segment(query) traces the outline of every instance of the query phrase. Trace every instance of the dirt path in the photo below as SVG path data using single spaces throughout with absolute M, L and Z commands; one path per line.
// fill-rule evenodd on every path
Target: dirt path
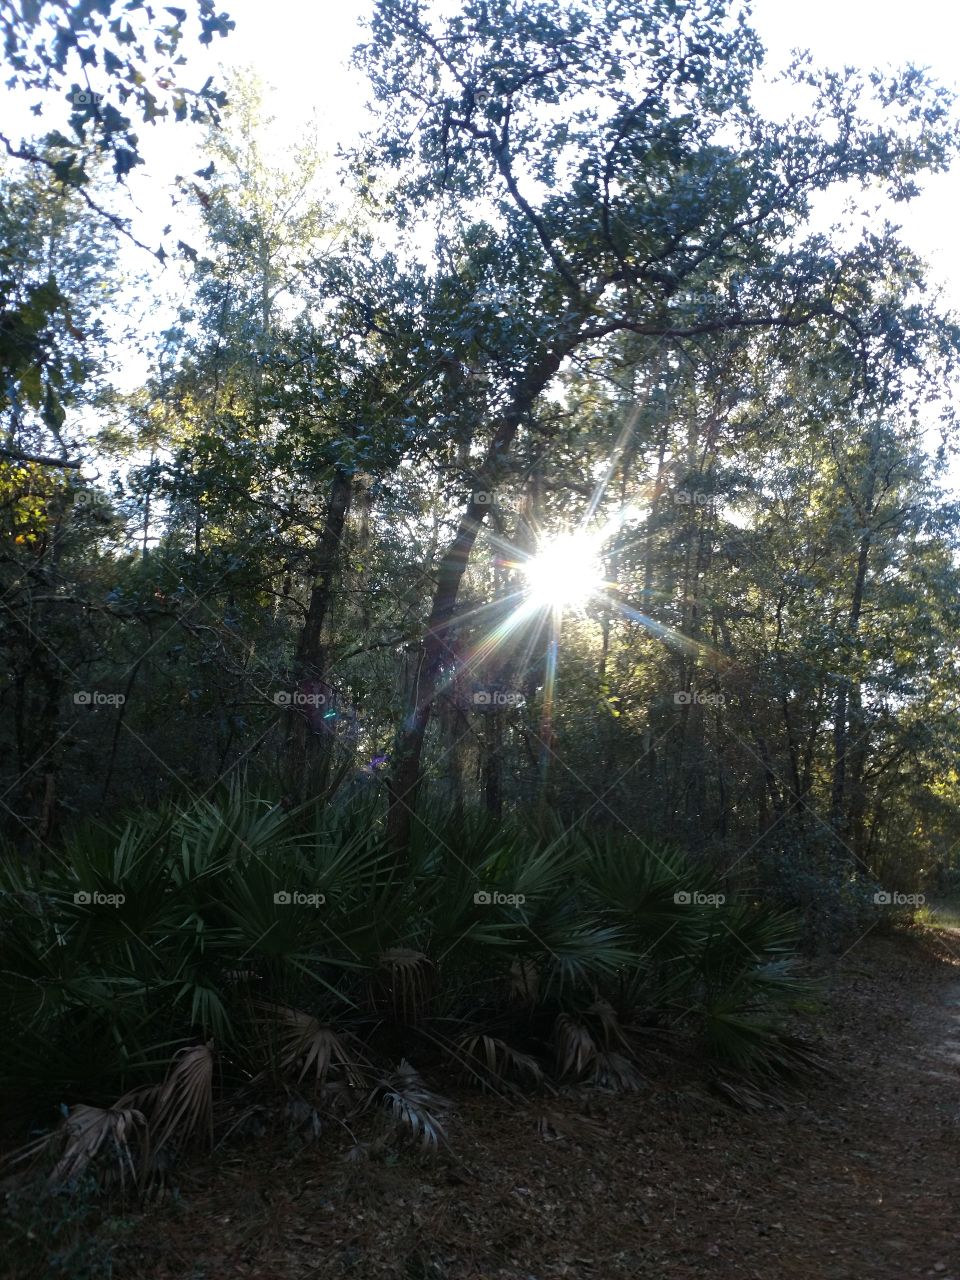
M 310 1152 L 285 1148 L 238 1149 L 184 1185 L 181 1209 L 159 1208 L 147 1215 L 116 1259 L 115 1280 L 313 1280 L 320 1277 L 389 1277 L 393 1280 L 705 1280 L 901 1280 L 918 1275 L 960 1280 L 960 934 L 943 934 L 918 941 L 869 938 L 830 971 L 821 1034 L 838 1063 L 839 1080 L 811 1088 L 802 1101 L 754 1112 L 736 1112 L 687 1080 L 661 1081 L 632 1096 L 582 1095 L 554 1107 L 554 1129 L 544 1138 L 533 1114 L 463 1095 L 451 1128 L 452 1147 L 462 1164 L 405 1157 L 392 1168 L 379 1163 L 351 1171 L 325 1142 Z

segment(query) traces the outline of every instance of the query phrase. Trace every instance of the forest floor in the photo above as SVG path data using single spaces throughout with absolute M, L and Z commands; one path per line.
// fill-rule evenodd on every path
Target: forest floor
M 715 1097 L 691 1063 L 660 1068 L 638 1094 L 572 1093 L 528 1110 L 461 1091 L 448 1126 L 449 1148 L 434 1158 L 402 1153 L 390 1163 L 346 1164 L 340 1156 L 344 1143 L 326 1134 L 316 1147 L 295 1149 L 283 1141 L 238 1144 L 183 1174 L 177 1197 L 129 1220 L 112 1254 L 114 1280 L 315 1280 L 353 1276 L 361 1280 L 724 1280 L 902 1280 L 918 1275 L 960 1280 L 960 928 L 935 928 L 904 936 L 869 937 L 821 970 L 825 986 L 813 1020 L 837 1073 L 787 1100 L 744 1112 Z

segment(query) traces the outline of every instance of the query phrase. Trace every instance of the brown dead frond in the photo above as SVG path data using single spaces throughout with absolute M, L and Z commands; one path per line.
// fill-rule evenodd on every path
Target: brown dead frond
M 426 1148 L 436 1148 L 446 1135 L 438 1115 L 452 1105 L 451 1101 L 430 1090 L 413 1067 L 404 1059 L 396 1072 L 381 1082 L 370 1094 L 368 1105 L 378 1101 L 390 1112 L 395 1129 L 406 1131 Z
M 456 1044 L 456 1051 L 467 1073 L 489 1083 L 502 1082 L 510 1075 L 535 1086 L 543 1082 L 543 1071 L 536 1059 L 515 1049 L 501 1039 L 482 1032 L 470 1032 L 461 1037 Z
M 389 1007 L 395 1021 L 411 1026 L 420 1020 L 426 1008 L 435 985 L 435 969 L 428 957 L 422 952 L 403 947 L 388 948 L 381 954 L 372 983 L 374 1002 L 378 1007 Z
M 114 1152 L 122 1186 L 128 1171 L 135 1184 L 136 1169 L 129 1142 L 138 1137 L 145 1143 L 148 1131 L 146 1116 L 138 1109 L 116 1105 L 106 1110 L 81 1104 L 73 1108 L 64 1125 L 68 1135 L 65 1149 L 50 1176 L 50 1183 L 55 1184 L 72 1180 L 85 1170 L 104 1147 Z
M 712 1087 L 723 1100 L 742 1110 L 755 1113 L 768 1109 L 783 1109 L 783 1099 L 768 1091 L 762 1089 L 754 1083 L 743 1079 L 735 1080 L 719 1077 L 712 1082 Z
M 619 1092 L 637 1091 L 644 1085 L 645 1079 L 628 1056 L 612 1050 L 600 1050 L 597 1054 L 593 1074 L 593 1082 L 601 1087 Z
M 607 1050 L 625 1050 L 629 1052 L 631 1047 L 612 1005 L 604 999 L 598 999 L 586 1009 L 586 1015 L 598 1031 L 600 1040 Z
M 535 1117 L 535 1127 L 542 1138 L 554 1141 L 568 1139 L 579 1141 L 597 1140 L 604 1137 L 604 1131 L 597 1123 L 582 1115 L 572 1114 L 553 1109 L 540 1111 Z
M 155 1153 L 166 1147 L 180 1148 L 195 1134 L 203 1130 L 211 1147 L 213 1142 L 212 1093 L 214 1059 L 212 1039 L 205 1044 L 188 1047 L 178 1052 L 168 1077 L 160 1089 L 154 1120 L 155 1139 L 153 1145 Z
M 283 1005 L 258 1002 L 257 1007 L 280 1026 L 282 1042 L 280 1049 L 280 1066 L 285 1071 L 298 1071 L 297 1080 L 300 1084 L 311 1073 L 317 1086 L 324 1084 L 332 1070 L 340 1070 L 349 1084 L 354 1087 L 361 1087 L 367 1082 L 362 1069 L 368 1065 L 350 1035 L 333 1029 L 306 1012 Z
M 148 1122 L 143 1112 L 120 1099 L 110 1108 L 101 1108 L 84 1104 L 76 1104 L 56 1129 L 11 1154 L 9 1161 L 14 1164 L 24 1160 L 39 1159 L 49 1153 L 57 1152 L 57 1161 L 48 1178 L 49 1185 L 54 1186 L 73 1180 L 88 1170 L 97 1158 L 109 1154 L 112 1158 L 110 1172 L 119 1176 L 121 1186 L 125 1186 L 128 1174 L 133 1184 L 137 1183 L 137 1161 L 130 1146 L 145 1148 L 148 1140 Z
M 587 1026 L 569 1014 L 561 1013 L 557 1018 L 554 1026 L 553 1043 L 560 1077 L 582 1078 L 586 1071 L 595 1065 L 597 1056 L 597 1046 Z

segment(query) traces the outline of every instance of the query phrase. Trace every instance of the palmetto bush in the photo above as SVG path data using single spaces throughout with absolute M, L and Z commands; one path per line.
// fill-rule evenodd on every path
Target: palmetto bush
M 7 854 L 0 865 L 0 1073 L 25 1116 L 40 1121 L 55 1105 L 67 1109 L 57 1167 L 77 1171 L 105 1144 L 135 1172 L 137 1157 L 156 1168 L 192 1139 L 210 1138 L 212 1096 L 273 1086 L 326 1105 L 337 1092 L 386 1109 L 400 1125 L 430 1143 L 443 1131 L 419 1072 L 450 1065 L 467 1080 L 503 1091 L 558 1079 L 629 1089 L 638 1083 L 645 1045 L 664 1028 L 693 1037 L 717 1060 L 748 1074 L 782 1073 L 805 1065 L 801 1049 L 777 1029 L 776 1013 L 797 996 L 790 921 L 752 902 L 715 906 L 676 897 L 706 890 L 678 850 L 560 830 L 546 837 L 477 816 L 456 822 L 439 810 L 418 822 L 409 859 L 400 870 L 385 846 L 380 813 L 369 803 L 288 812 L 236 786 L 219 798 L 132 818 L 119 830 L 91 829 L 73 837 L 57 859 L 40 866 Z

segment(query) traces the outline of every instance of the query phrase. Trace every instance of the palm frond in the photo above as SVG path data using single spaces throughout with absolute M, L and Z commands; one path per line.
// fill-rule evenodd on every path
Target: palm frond
M 255 1007 L 280 1026 L 282 1041 L 280 1056 L 281 1070 L 297 1073 L 298 1084 L 312 1073 L 316 1086 L 326 1082 L 332 1069 L 341 1069 L 350 1086 L 361 1087 L 366 1083 L 364 1071 L 369 1065 L 349 1033 L 339 1032 L 308 1013 L 288 1006 L 260 1001 Z
M 107 1109 L 85 1104 L 76 1104 L 57 1128 L 10 1155 L 10 1164 L 40 1158 L 51 1152 L 57 1152 L 56 1162 L 48 1178 L 49 1185 L 54 1186 L 72 1182 L 86 1172 L 99 1158 L 109 1152 L 113 1159 L 111 1168 L 125 1187 L 127 1175 L 136 1185 L 138 1160 L 131 1149 L 131 1143 L 145 1151 L 148 1140 L 148 1122 L 143 1112 L 132 1106 L 124 1105 L 122 1099 Z
M 451 1101 L 429 1090 L 417 1072 L 407 1061 L 403 1060 L 396 1072 L 379 1084 L 371 1093 L 368 1104 L 378 1101 L 388 1110 L 396 1129 L 405 1130 L 425 1148 L 436 1149 L 446 1136 L 439 1114 L 453 1106 Z
M 511 1076 L 535 1086 L 543 1082 L 544 1074 L 539 1063 L 531 1055 L 518 1051 L 500 1038 L 478 1031 L 465 1034 L 455 1043 L 458 1058 L 467 1073 L 485 1083 L 501 1083 Z
M 639 1090 L 645 1084 L 645 1079 L 630 1058 L 624 1054 L 610 1050 L 602 1049 L 597 1052 L 591 1080 L 600 1087 L 619 1092 L 631 1092 Z
M 582 1022 L 567 1013 L 561 1013 L 556 1019 L 553 1032 L 553 1043 L 559 1076 L 581 1079 L 588 1069 L 595 1066 L 597 1058 L 597 1046 L 587 1026 Z
M 395 1021 L 405 1025 L 413 1025 L 422 1019 L 433 988 L 435 972 L 432 963 L 423 952 L 403 947 L 392 947 L 380 954 L 374 980 L 375 1002 L 379 1007 L 388 1006 Z
M 769 1021 L 743 1013 L 737 1009 L 714 1006 L 706 1011 L 705 1032 L 710 1055 L 747 1076 L 777 1080 L 797 1079 L 813 1074 L 831 1074 L 831 1069 L 827 1060 L 803 1040 L 786 1033 Z
M 154 1152 L 166 1147 L 180 1149 L 196 1134 L 203 1130 L 211 1147 L 213 1143 L 212 1088 L 214 1061 L 212 1040 L 205 1044 L 188 1047 L 179 1051 L 167 1079 L 160 1088 L 154 1119 L 155 1140 L 153 1144 Z

